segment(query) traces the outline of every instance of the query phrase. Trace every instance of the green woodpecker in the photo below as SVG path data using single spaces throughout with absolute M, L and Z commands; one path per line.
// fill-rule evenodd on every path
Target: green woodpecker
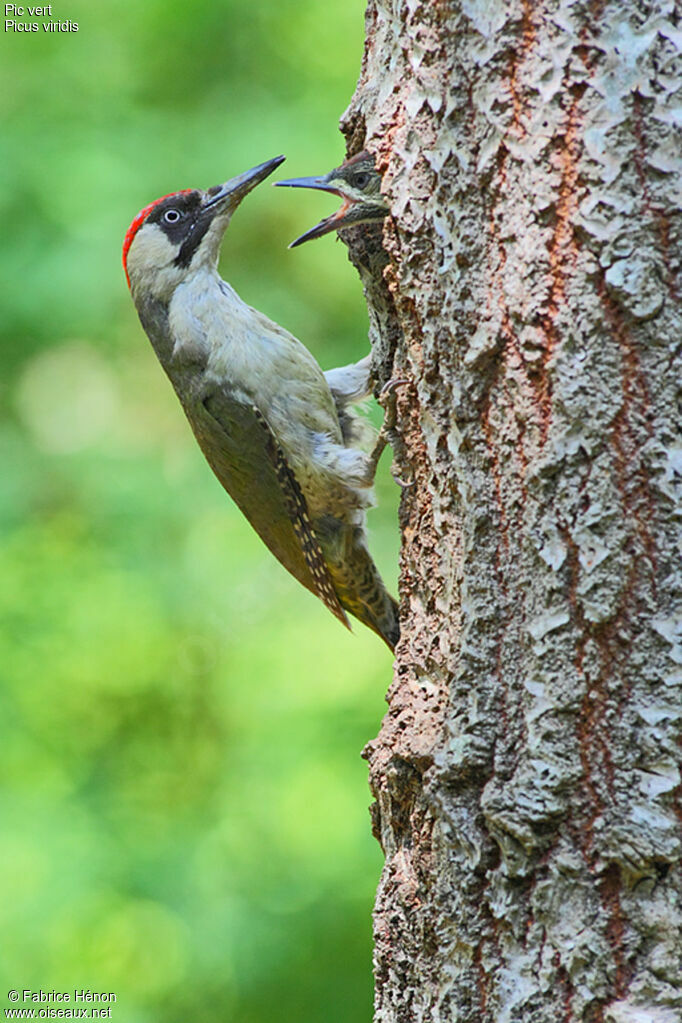
M 367 392 L 368 360 L 324 374 L 310 352 L 286 330 L 243 302 L 216 270 L 220 247 L 232 215 L 246 194 L 280 165 L 284 157 L 277 157 L 209 190 L 190 189 L 160 198 L 143 209 L 134 219 L 124 240 L 123 261 L 131 293 L 144 329 L 178 397 L 200 447 L 218 479 L 279 562 L 348 626 L 347 611 L 380 635 L 392 650 L 399 636 L 397 604 L 388 593 L 367 548 L 365 510 L 372 502 L 373 458 L 351 445 L 357 424 L 349 403 Z
M 370 222 L 377 223 L 382 221 L 388 213 L 388 206 L 380 191 L 381 177 L 375 168 L 373 157 L 366 150 L 350 158 L 341 165 L 324 176 L 286 179 L 274 183 L 278 186 L 310 188 L 329 192 L 343 198 L 343 204 L 335 213 L 321 221 L 290 244 L 291 248 L 335 230 Z

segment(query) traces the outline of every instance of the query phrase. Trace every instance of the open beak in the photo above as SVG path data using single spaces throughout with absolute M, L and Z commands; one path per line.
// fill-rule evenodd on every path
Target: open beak
M 211 211 L 212 216 L 226 211 L 233 212 L 248 193 L 274 171 L 285 159 L 284 155 L 280 155 L 257 166 L 228 181 L 221 186 L 217 186 L 208 190 L 208 199 L 205 203 L 203 209 Z
M 309 240 L 315 239 L 340 228 L 342 228 L 348 212 L 354 204 L 350 201 L 346 200 L 340 208 L 335 213 L 320 221 L 320 222 L 289 244 L 288 248 L 293 248 Z
M 328 176 L 293 178 L 274 182 L 275 186 L 297 187 L 321 190 L 344 198 L 344 202 L 338 211 L 322 220 L 312 228 L 293 241 L 288 247 L 293 248 L 305 242 L 336 230 L 342 226 L 348 212 L 353 205 L 353 201 L 345 198 L 342 192 L 337 188 L 328 184 Z

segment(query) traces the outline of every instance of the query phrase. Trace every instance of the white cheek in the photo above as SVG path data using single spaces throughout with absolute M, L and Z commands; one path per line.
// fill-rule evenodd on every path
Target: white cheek
M 161 228 L 154 224 L 145 224 L 138 232 L 129 250 L 127 258 L 127 267 L 132 289 L 136 293 L 140 288 L 147 294 L 159 298 L 167 298 L 183 277 L 182 269 L 173 265 L 177 254 L 177 247 L 170 242 Z

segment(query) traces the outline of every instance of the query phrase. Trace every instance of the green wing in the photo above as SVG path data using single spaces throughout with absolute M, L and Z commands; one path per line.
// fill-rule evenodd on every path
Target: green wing
M 347 617 L 339 601 L 323 554 L 309 518 L 306 500 L 282 450 L 263 415 L 257 407 L 222 389 L 206 398 L 187 414 L 200 447 L 216 476 L 272 553 L 295 578 L 322 600 L 332 613 L 350 628 Z

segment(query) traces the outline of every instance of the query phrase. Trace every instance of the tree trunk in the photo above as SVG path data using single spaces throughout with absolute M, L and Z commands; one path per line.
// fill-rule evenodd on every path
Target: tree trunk
M 410 381 L 397 388 L 397 473 L 408 482 L 401 506 L 403 634 L 381 734 L 368 747 L 376 831 L 386 855 L 375 912 L 376 1022 L 678 1023 L 682 1018 L 682 816 L 679 762 L 682 674 L 680 356 L 682 352 L 680 88 L 682 82 L 680 6 L 665 0 L 554 0 L 369 0 L 366 50 L 359 86 L 343 122 L 351 154 L 366 146 L 375 154 L 391 209 L 382 234 L 361 227 L 345 233 L 368 297 L 379 384 L 391 377 Z

